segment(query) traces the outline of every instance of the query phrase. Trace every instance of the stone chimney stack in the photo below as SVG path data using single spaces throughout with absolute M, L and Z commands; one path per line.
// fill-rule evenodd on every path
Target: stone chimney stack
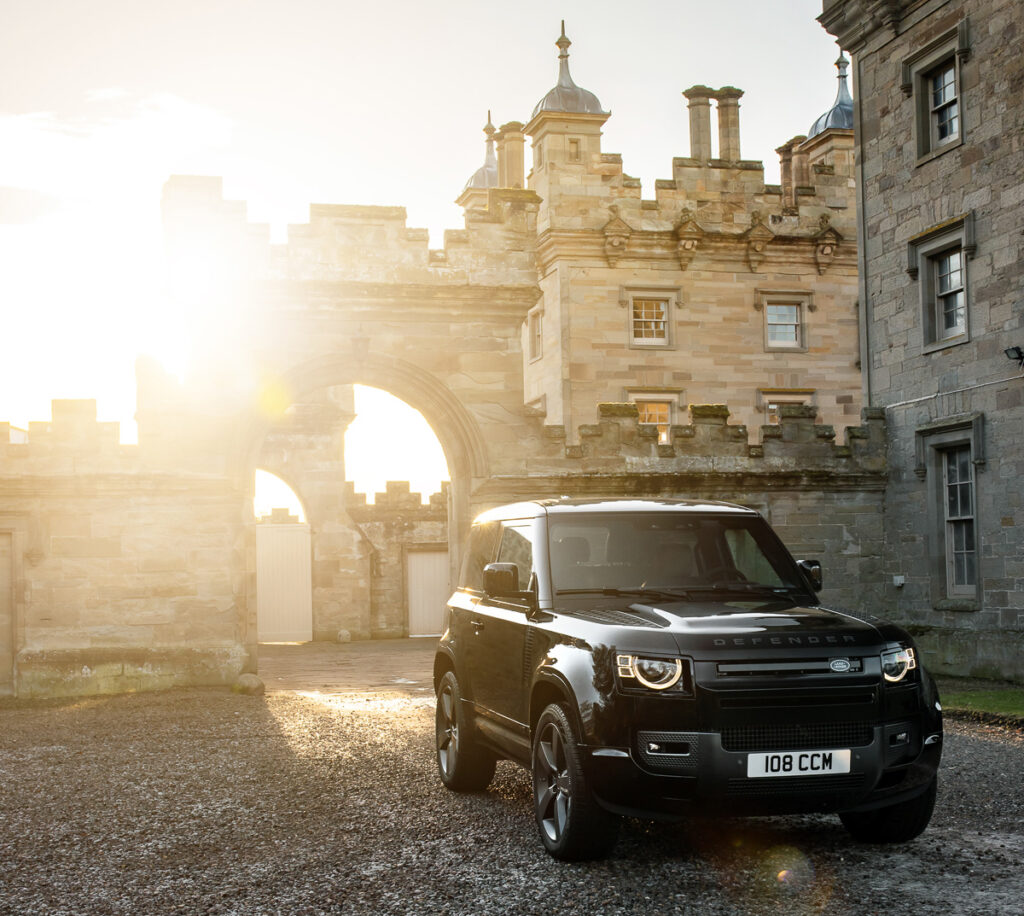
M 740 160 L 739 100 L 744 91 L 728 86 L 722 88 L 716 93 L 719 136 L 719 156 L 721 160 L 732 162 Z
M 698 85 L 685 90 L 683 94 L 688 102 L 690 129 L 690 158 L 706 162 L 711 158 L 711 137 L 710 100 L 714 93 L 709 87 Z
M 511 121 L 501 126 L 496 136 L 498 165 L 498 187 L 523 189 L 524 185 L 524 166 L 525 144 L 524 125 L 517 121 Z

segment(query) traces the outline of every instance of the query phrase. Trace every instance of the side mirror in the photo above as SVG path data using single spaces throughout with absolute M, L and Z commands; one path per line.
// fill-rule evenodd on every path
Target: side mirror
M 491 596 L 517 598 L 522 596 L 519 587 L 519 574 L 518 567 L 513 563 L 490 563 L 484 566 L 483 583 L 485 593 Z
M 821 592 L 823 585 L 822 568 L 819 560 L 812 559 L 799 561 L 798 565 L 804 573 L 807 580 L 815 592 Z

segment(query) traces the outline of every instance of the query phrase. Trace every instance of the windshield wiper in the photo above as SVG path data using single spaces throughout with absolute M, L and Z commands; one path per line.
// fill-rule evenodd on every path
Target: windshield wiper
M 785 596 L 794 593 L 804 594 L 805 590 L 798 586 L 789 585 L 775 586 L 761 583 L 743 582 L 723 582 L 714 584 L 691 586 L 690 591 L 731 591 L 747 593 L 769 594 L 777 596 Z
M 688 594 L 689 589 L 680 587 L 642 587 L 620 588 L 601 587 L 595 588 L 561 589 L 556 589 L 555 595 L 572 595 L 593 594 L 614 597 L 640 597 L 647 596 L 678 597 L 685 598 Z

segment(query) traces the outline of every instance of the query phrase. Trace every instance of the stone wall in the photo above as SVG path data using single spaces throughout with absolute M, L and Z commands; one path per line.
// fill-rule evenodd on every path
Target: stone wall
M 365 494 L 356 494 L 350 483 L 347 492 L 346 511 L 371 547 L 371 591 L 369 604 L 370 638 L 388 638 L 408 636 L 408 602 L 405 572 L 406 551 L 448 545 L 448 496 L 447 487 L 431 495 L 429 503 L 424 504 L 419 493 L 411 492 L 409 483 L 389 481 L 384 493 L 376 493 L 374 503 L 368 503 Z
M 1004 355 L 1005 348 L 1024 345 L 1024 242 L 1020 230 L 1024 149 L 1019 140 L 1024 130 L 1024 61 L 1018 47 L 1024 25 L 1018 0 L 909 0 L 873 5 L 844 0 L 826 0 L 820 21 L 855 56 L 860 206 L 860 263 L 868 402 L 884 408 L 888 420 L 890 480 L 885 496 L 885 561 L 882 567 L 886 612 L 913 626 L 940 672 L 1024 678 L 1024 372 Z M 976 581 L 958 584 L 950 576 L 950 530 L 944 508 L 943 455 L 955 447 L 970 447 Z M 934 257 L 951 249 L 962 255 L 965 322 L 942 335 L 934 333 Z M 958 127 L 946 143 L 932 143 L 926 76 L 940 65 L 954 69 Z
M 249 536 L 240 509 L 243 495 L 222 479 L 148 472 L 136 447 L 120 445 L 117 423 L 97 423 L 95 401 L 54 401 L 52 422 L 31 424 L 26 443 L 8 444 L 6 424 L 0 424 L 0 529 L 12 537 L 13 630 L 9 657 L 0 661 L 12 671 L 12 685 L 20 696 L 117 692 L 185 684 L 226 684 L 249 665 L 245 573 Z

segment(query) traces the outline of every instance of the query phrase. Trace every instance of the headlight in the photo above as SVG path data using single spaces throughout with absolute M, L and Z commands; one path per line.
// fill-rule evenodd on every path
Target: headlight
M 654 690 L 666 690 L 676 685 L 683 676 L 683 663 L 681 659 L 659 659 L 622 655 L 616 657 L 619 677 L 625 679 L 634 679 L 644 686 Z
M 882 653 L 881 658 L 882 671 L 885 680 L 894 683 L 903 680 L 910 671 L 916 668 L 915 649 L 907 647 Z

